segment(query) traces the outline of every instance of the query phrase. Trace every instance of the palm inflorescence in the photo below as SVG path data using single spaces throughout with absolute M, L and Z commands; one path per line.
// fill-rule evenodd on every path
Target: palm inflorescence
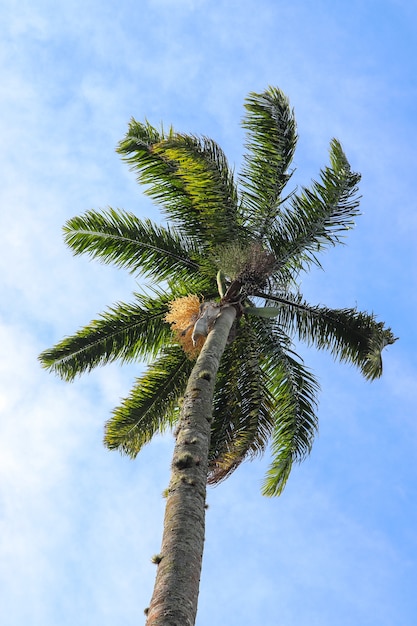
M 68 380 L 96 366 L 118 359 L 123 362 L 148 360 L 148 368 L 106 424 L 105 445 L 134 457 L 155 434 L 175 425 L 184 390 L 199 350 L 190 341 L 192 322 L 198 318 L 198 303 L 231 301 L 239 312 L 219 369 L 214 398 L 208 481 L 214 484 L 227 477 L 245 459 L 262 452 L 270 445 L 272 460 L 263 488 L 265 495 L 277 495 L 282 491 L 294 461 L 300 461 L 310 451 L 317 428 L 316 406 L 318 382 L 294 351 L 293 339 L 330 350 L 335 357 L 356 365 L 368 380 L 382 375 L 381 350 L 394 341 L 393 333 L 371 315 L 346 308 L 337 310 L 308 304 L 299 293 L 296 281 L 300 273 L 319 263 L 318 252 L 338 243 L 345 232 L 351 228 L 358 209 L 357 188 L 360 176 L 352 171 L 337 139 L 330 143 L 330 162 L 311 186 L 284 195 L 297 140 L 295 118 L 285 95 L 274 87 L 260 94 L 251 93 L 246 100 L 243 124 L 247 136 L 242 173 L 236 178 L 221 148 L 209 138 L 160 130 L 132 119 L 126 136 L 117 148 L 135 172 L 146 193 L 163 209 L 169 225 L 162 226 L 120 210 L 91 211 L 69 220 L 64 228 L 65 239 L 76 255 L 84 253 L 148 279 L 148 287 L 135 295 L 132 304 L 118 303 L 85 327 L 41 355 L 42 364 Z

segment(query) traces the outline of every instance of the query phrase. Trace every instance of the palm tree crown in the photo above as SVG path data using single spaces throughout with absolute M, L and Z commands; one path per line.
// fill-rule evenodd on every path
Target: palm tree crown
M 64 228 L 65 239 L 76 255 L 84 253 L 148 278 L 152 287 L 135 294 L 132 304 L 118 303 L 82 329 L 41 354 L 41 363 L 67 380 L 117 358 L 123 362 L 148 359 L 148 369 L 137 379 L 129 396 L 114 411 L 105 428 L 105 445 L 134 457 L 155 434 L 175 425 L 184 390 L 198 353 L 223 304 L 235 306 L 237 314 L 220 366 L 214 394 L 208 481 L 214 484 L 227 477 L 242 461 L 271 447 L 272 460 L 263 488 L 265 495 L 278 495 L 284 487 L 294 461 L 300 461 L 310 451 L 317 428 L 316 401 L 319 384 L 293 350 L 293 338 L 330 350 L 335 358 L 355 364 L 368 380 L 382 375 L 381 349 L 395 341 L 392 331 L 372 315 L 350 308 L 332 309 L 307 303 L 298 291 L 296 279 L 312 265 L 319 265 L 318 252 L 341 242 L 342 235 L 351 228 L 358 213 L 357 187 L 361 176 L 352 172 L 339 142 L 333 138 L 330 145 L 330 164 L 321 171 L 317 181 L 297 192 L 284 193 L 297 140 L 295 119 L 286 96 L 278 89 L 270 87 L 264 93 L 248 95 L 243 125 L 247 135 L 243 169 L 236 179 L 221 148 L 210 138 L 187 135 L 131 120 L 127 134 L 117 147 L 153 200 L 161 206 L 170 224 L 164 227 L 121 210 L 89 211 L 68 221 Z

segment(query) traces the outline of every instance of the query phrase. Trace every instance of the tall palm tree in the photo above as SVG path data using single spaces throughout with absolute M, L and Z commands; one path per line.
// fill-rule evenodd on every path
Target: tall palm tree
M 242 461 L 270 449 L 272 459 L 262 490 L 268 497 L 281 494 L 294 463 L 309 454 L 317 428 L 316 402 L 318 383 L 294 351 L 293 339 L 302 340 L 357 366 L 365 377 L 372 380 L 382 374 L 381 350 L 395 341 L 392 331 L 370 314 L 351 308 L 332 309 L 307 303 L 300 294 L 297 281 L 302 273 L 318 263 L 317 253 L 340 242 L 344 233 L 351 228 L 358 211 L 357 185 L 361 177 L 352 171 L 338 140 L 330 141 L 330 163 L 310 186 L 284 194 L 297 139 L 295 119 L 287 98 L 279 89 L 270 87 L 264 93 L 250 93 L 245 103 L 246 152 L 240 177 L 235 177 L 221 148 L 212 139 L 157 129 L 132 119 L 126 136 L 117 148 L 146 187 L 145 192 L 162 207 L 170 224 L 162 226 L 120 210 L 91 211 L 69 220 L 64 228 L 65 240 L 76 254 L 86 253 L 104 262 L 113 263 L 150 280 L 142 293 L 135 293 L 132 304 L 118 303 L 91 323 L 39 356 L 43 365 L 67 380 L 118 358 L 121 362 L 149 359 L 148 369 L 135 383 L 129 396 L 115 409 L 105 428 L 104 444 L 134 458 L 154 434 L 175 427 L 176 442 L 167 497 L 163 539 L 153 597 L 148 612 L 147 625 L 195 624 L 204 535 L 206 483 L 216 484 L 230 475 Z

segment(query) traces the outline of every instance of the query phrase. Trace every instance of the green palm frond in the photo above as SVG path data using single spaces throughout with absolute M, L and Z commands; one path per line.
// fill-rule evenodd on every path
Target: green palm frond
M 288 171 L 295 149 L 297 141 L 296 125 L 293 112 L 290 107 L 287 97 L 278 89 L 272 87 L 260 94 L 250 93 L 245 103 L 246 113 L 242 123 L 243 127 L 247 132 L 246 152 L 242 174 L 240 178 L 244 188 L 244 201 L 249 210 L 248 228 L 262 238 L 280 212 L 281 194 L 291 175 Z
M 133 360 L 156 355 L 163 345 L 170 340 L 170 328 L 164 321 L 164 317 L 168 309 L 168 303 L 171 296 L 167 294 L 157 298 L 136 294 L 137 302 L 131 304 L 119 303 L 73 335 L 65 338 L 54 347 L 44 352 L 38 357 L 44 367 L 56 373 L 65 380 L 73 380 L 77 375 L 90 371 L 95 367 L 119 359 L 123 362 L 128 362 Z
M 184 190 L 191 200 L 194 213 L 193 234 L 196 228 L 205 227 L 205 236 L 214 237 L 215 243 L 221 243 L 237 237 L 241 225 L 238 210 L 238 204 L 237 191 L 232 171 L 229 166 L 225 155 L 217 143 L 209 138 L 177 134 L 155 148 L 156 152 L 173 162 L 177 164 L 177 176 L 182 182 Z M 182 211 L 175 219 L 183 219 Z
M 358 367 L 366 379 L 372 380 L 381 376 L 382 372 L 382 350 L 388 345 L 394 343 L 396 339 L 390 328 L 386 328 L 382 322 L 377 322 L 374 315 L 358 311 L 352 308 L 332 309 L 322 306 L 312 306 L 305 302 L 299 294 L 287 294 L 269 296 L 269 300 L 274 300 L 277 304 L 277 322 L 291 333 L 296 334 L 300 340 L 321 349 L 329 350 L 335 358 L 352 364 Z
M 220 244 L 238 236 L 239 224 L 237 190 L 225 154 L 217 144 L 211 139 L 176 133 L 171 129 L 168 135 L 161 134 L 147 123 L 142 124 L 132 119 L 126 138 L 120 144 L 118 150 L 137 173 L 138 180 L 147 186 L 146 193 L 162 206 L 168 217 L 177 224 L 181 231 L 198 239 L 205 244 L 209 242 Z
M 143 446 L 148 443 L 156 433 L 161 433 L 173 424 L 177 416 L 178 403 L 184 392 L 193 364 L 186 356 L 181 348 L 177 346 L 167 346 L 157 360 L 151 364 L 145 374 L 137 380 L 130 394 L 119 407 L 114 410 L 113 415 L 106 424 L 104 442 L 109 449 L 116 449 L 134 459 Z
M 172 229 L 155 225 L 149 220 L 141 220 L 131 213 L 110 209 L 101 212 L 90 210 L 83 215 L 69 219 L 64 227 L 65 241 L 75 254 L 87 253 L 93 258 L 98 258 L 105 263 L 113 263 L 119 267 L 127 268 L 130 272 L 152 277 L 158 280 L 163 280 L 176 274 L 178 278 L 184 278 L 198 272 L 198 251 L 193 240 L 181 236 Z
M 316 396 L 318 389 L 318 383 L 310 372 L 297 360 L 287 355 L 282 355 L 279 362 L 273 371 L 273 387 L 271 391 L 275 398 L 276 418 L 271 447 L 273 460 L 267 473 L 263 487 L 263 494 L 269 496 L 276 496 L 281 494 L 287 481 L 294 462 L 300 462 L 310 453 L 318 426 L 318 421 L 316 413 Z
M 259 318 L 253 318 L 252 322 L 265 355 L 262 365 L 268 378 L 268 389 L 273 402 L 272 412 L 274 423 L 271 446 L 272 462 L 266 476 L 263 488 L 264 495 L 275 496 L 282 493 L 294 462 L 300 462 L 310 452 L 318 426 L 316 410 L 319 385 L 312 373 L 306 368 L 292 350 L 290 339 L 276 322 Z
M 234 342 L 228 347 L 223 356 L 216 386 L 213 409 L 213 414 L 208 483 L 215 484 L 227 478 L 244 460 L 264 451 L 273 428 L 273 401 L 268 389 L 268 374 L 261 367 L 261 347 L 253 330 L 247 321 L 243 320 L 238 335 Z
M 360 175 L 351 171 L 350 166 L 339 142 L 333 139 L 330 145 L 330 165 L 320 172 L 320 182 L 313 182 L 311 188 L 304 188 L 301 193 L 292 195 L 286 208 L 279 217 L 274 227 L 267 232 L 268 240 L 272 250 L 284 268 L 287 263 L 292 267 L 305 267 L 312 263 L 319 265 L 316 254 L 330 245 L 341 243 L 341 235 L 353 227 L 355 218 L 358 214 L 359 199 L 357 193 Z

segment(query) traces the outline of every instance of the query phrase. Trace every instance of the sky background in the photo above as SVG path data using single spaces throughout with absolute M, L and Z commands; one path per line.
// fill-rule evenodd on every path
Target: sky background
M 275 500 L 261 497 L 260 488 L 269 457 L 242 465 L 228 481 L 208 492 L 207 533 L 197 624 L 313 626 L 413 626 L 417 620 L 417 398 L 416 277 L 417 11 L 414 0 L 292 0 L 119 0 L 65 0 L 2 0 L 0 7 L 0 270 L 0 623 L 4 626 L 105 626 L 142 624 L 152 591 L 156 567 L 149 560 L 160 548 L 164 502 L 161 493 L 168 483 L 173 436 L 155 439 L 134 462 L 102 447 L 103 426 L 113 407 L 126 395 L 143 365 L 107 366 L 68 385 L 39 368 L 37 354 L 85 324 L 118 300 L 129 302 L 139 283 L 131 275 L 80 256 L 75 259 L 62 241 L 64 221 L 91 208 L 120 207 L 157 221 L 162 219 L 115 151 L 131 117 L 174 126 L 179 131 L 208 135 L 220 143 L 237 170 L 241 163 L 244 136 L 240 125 L 245 95 L 274 84 L 288 94 L 297 118 L 299 138 L 293 183 L 308 184 L 328 161 L 328 144 L 333 135 L 340 139 L 354 170 L 361 172 L 362 214 L 346 243 L 321 257 L 325 272 L 315 271 L 303 280 L 302 291 L 312 303 L 374 311 L 401 339 L 384 351 L 384 376 L 374 383 L 365 382 L 356 370 L 332 361 L 329 355 L 303 349 L 303 356 L 320 381 L 320 432 L 309 459 L 294 468 L 284 494 Z

